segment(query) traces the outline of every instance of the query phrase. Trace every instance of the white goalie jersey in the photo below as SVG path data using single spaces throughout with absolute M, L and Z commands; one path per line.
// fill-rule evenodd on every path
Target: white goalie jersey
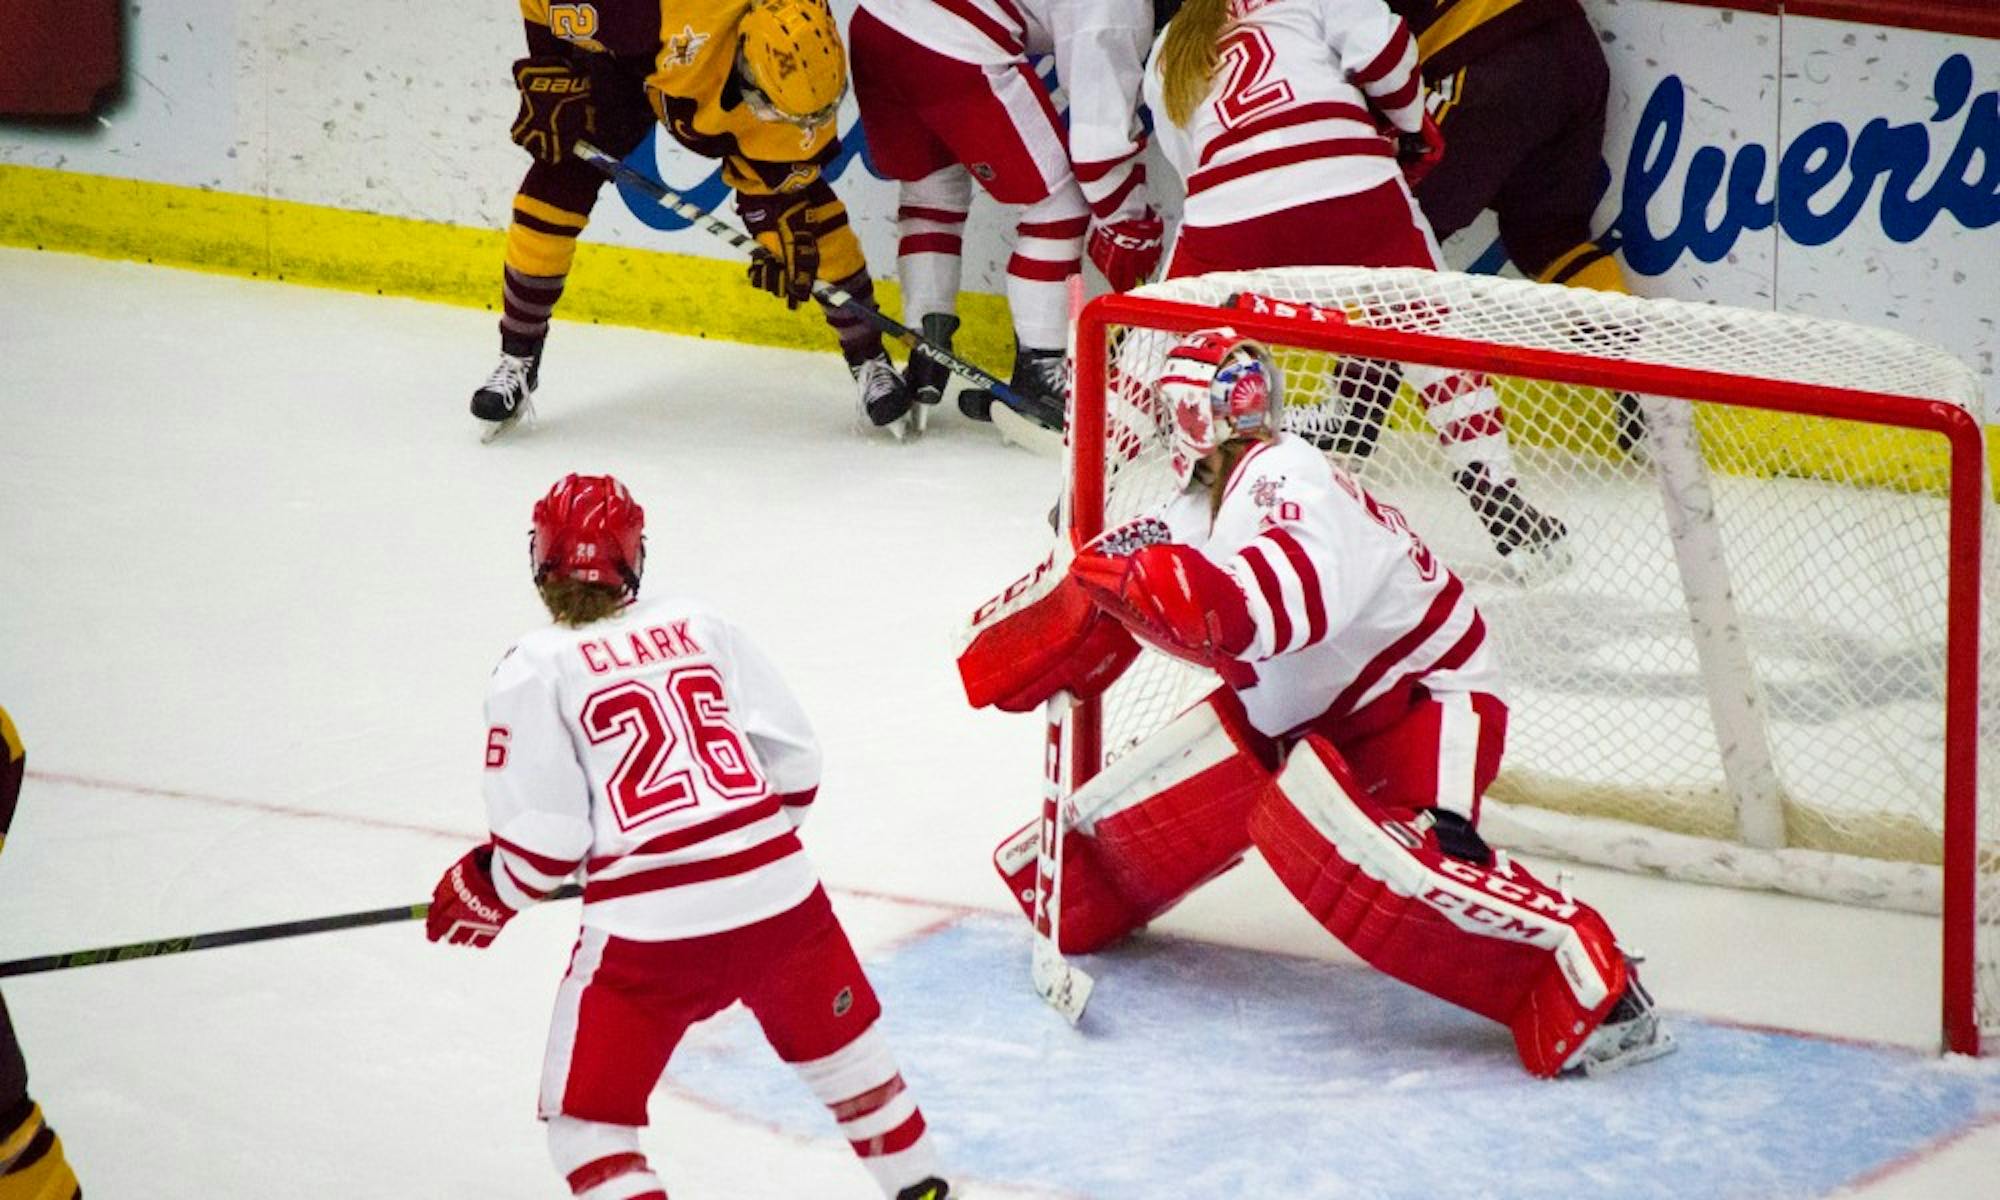
M 1499 693 L 1499 675 L 1483 619 L 1455 576 L 1409 528 L 1400 512 L 1378 501 L 1309 443 L 1290 433 L 1252 449 L 1240 463 L 1211 525 L 1206 488 L 1180 494 L 1161 510 L 1175 541 L 1196 547 L 1230 574 L 1245 596 L 1257 632 L 1243 659 L 1254 667 L 1255 682 L 1235 689 L 1253 726 L 1270 737 L 1287 735 L 1325 715 L 1353 730 L 1366 730 L 1378 704 L 1388 717 L 1398 716 L 1414 685 L 1437 691 Z
M 820 753 L 804 712 L 773 666 L 739 629 L 696 603 L 664 598 L 633 604 L 615 617 L 580 628 L 552 627 L 525 635 L 494 670 L 486 702 L 488 730 L 484 792 L 495 852 L 493 875 L 501 897 L 517 907 L 543 896 L 580 868 L 585 876 L 583 924 L 633 941 L 687 938 L 749 924 L 795 907 L 819 885 L 795 833 L 819 785 Z

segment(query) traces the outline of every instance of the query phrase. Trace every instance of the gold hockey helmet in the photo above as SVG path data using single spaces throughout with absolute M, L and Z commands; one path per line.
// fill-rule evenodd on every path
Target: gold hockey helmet
M 848 85 L 845 53 L 836 21 L 824 0 L 755 0 L 740 24 L 737 52 L 737 69 L 745 88 L 747 102 L 761 119 L 784 121 L 810 130 L 832 121 Z

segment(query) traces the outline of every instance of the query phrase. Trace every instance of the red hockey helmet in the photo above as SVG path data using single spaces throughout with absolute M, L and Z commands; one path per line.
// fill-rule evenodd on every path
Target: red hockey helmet
M 556 483 L 532 509 L 531 566 L 537 585 L 554 576 L 592 583 L 621 586 L 626 593 L 637 595 L 644 563 L 644 511 L 615 477 L 571 474 Z
M 1198 461 L 1230 438 L 1277 431 L 1282 412 L 1282 377 L 1268 349 L 1226 326 L 1196 331 L 1183 338 L 1169 353 L 1156 383 L 1160 408 L 1173 423 L 1172 469 L 1181 486 L 1186 486 Z

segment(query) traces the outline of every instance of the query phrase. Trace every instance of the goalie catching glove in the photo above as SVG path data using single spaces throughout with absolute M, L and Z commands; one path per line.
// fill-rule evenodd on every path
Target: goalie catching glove
M 811 201 L 806 195 L 784 194 L 746 196 L 738 193 L 738 211 L 764 253 L 753 256 L 747 275 L 752 286 L 785 300 L 788 309 L 796 309 L 812 296 L 812 288 L 819 270 L 820 252 Z
M 970 619 L 971 632 L 957 663 L 969 703 L 976 708 L 990 705 L 1007 712 L 1031 712 L 1060 690 L 1079 700 L 1093 698 L 1112 685 L 1137 656 L 1139 647 L 1127 631 L 1096 608 L 1087 593 L 1059 565 L 1053 553 L 1036 568 L 978 608 Z
M 1144 516 L 1106 532 L 1083 549 L 1070 567 L 1070 574 L 1100 609 L 1117 619 L 1137 637 L 1172 656 L 1230 677 L 1245 670 L 1239 658 L 1252 644 L 1256 630 L 1245 597 L 1232 577 L 1195 548 L 1172 542 L 1165 522 Z
M 596 111 L 592 102 L 590 80 L 562 56 L 548 55 L 520 59 L 513 64 L 513 75 L 522 100 L 511 133 L 512 140 L 540 162 L 553 165 L 567 157 L 577 141 L 597 137 Z

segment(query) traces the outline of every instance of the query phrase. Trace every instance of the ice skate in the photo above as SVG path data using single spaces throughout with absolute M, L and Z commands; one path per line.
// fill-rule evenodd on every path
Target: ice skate
M 915 409 L 919 425 L 927 423 L 927 408 L 940 404 L 950 383 L 952 373 L 942 364 L 924 354 L 913 352 L 908 359 L 905 371 L 905 380 L 919 408 Z M 952 350 L 955 333 L 960 323 L 956 315 L 926 314 L 921 321 L 923 338 L 944 350 Z
M 880 353 L 848 367 L 858 387 L 857 400 L 861 414 L 869 425 L 887 429 L 892 436 L 900 440 L 912 432 L 910 416 L 912 407 L 911 393 L 904 379 L 896 370 L 886 353 Z
M 1635 971 L 1628 971 L 1626 989 L 1608 1016 L 1565 1063 L 1561 1072 L 1567 1076 L 1598 1076 L 1663 1057 L 1677 1049 L 1677 1042 L 1669 1030 L 1659 1021 L 1652 998 L 1641 984 Z
M 1522 496 L 1517 481 L 1497 482 L 1484 464 L 1474 464 L 1459 471 L 1454 481 L 1471 505 L 1504 562 L 1509 576 L 1523 585 L 1546 580 L 1562 573 L 1570 564 L 1566 527 L 1560 520 L 1537 509 Z
M 527 356 L 504 353 L 489 378 L 471 397 L 470 412 L 483 426 L 481 441 L 489 443 L 525 419 L 533 422 L 532 398 L 537 385 L 540 354 L 539 350 Z
M 952 1200 L 952 1194 L 947 1182 L 936 1177 L 931 1177 L 898 1191 L 897 1200 Z

